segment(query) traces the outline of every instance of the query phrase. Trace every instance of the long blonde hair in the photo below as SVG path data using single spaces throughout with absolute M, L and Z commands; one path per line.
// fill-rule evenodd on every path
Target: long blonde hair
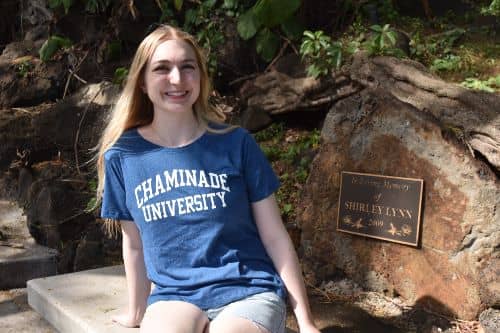
M 98 182 L 97 191 L 97 203 L 102 199 L 105 178 L 104 153 L 113 146 L 124 132 L 129 129 L 149 124 L 153 119 L 153 107 L 152 103 L 142 89 L 144 82 L 144 73 L 147 65 L 158 45 L 168 40 L 181 40 L 188 43 L 194 51 L 200 71 L 200 94 L 193 106 L 194 115 L 198 122 L 208 130 L 213 130 L 208 126 L 209 122 L 222 123 L 225 118 L 223 112 L 209 103 L 209 97 L 212 91 L 205 55 L 197 43 L 194 37 L 183 31 L 167 25 L 160 25 L 141 42 L 132 61 L 124 88 L 112 111 L 111 116 L 98 145 L 98 152 L 96 157 Z M 106 226 L 110 233 L 116 233 L 118 226 L 117 221 L 106 219 Z

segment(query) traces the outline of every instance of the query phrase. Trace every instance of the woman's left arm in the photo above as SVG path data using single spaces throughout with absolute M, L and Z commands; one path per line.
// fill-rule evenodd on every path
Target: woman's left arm
M 320 333 L 313 321 L 300 266 L 293 244 L 283 224 L 278 206 L 274 195 L 270 195 L 265 199 L 252 203 L 252 210 L 259 234 L 268 254 L 273 262 L 288 291 L 289 299 L 295 314 L 299 327 L 300 333 Z

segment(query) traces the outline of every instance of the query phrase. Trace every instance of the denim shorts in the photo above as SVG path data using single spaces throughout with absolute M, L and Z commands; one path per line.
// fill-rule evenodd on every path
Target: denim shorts
M 266 329 L 270 333 L 285 333 L 286 311 L 286 305 L 283 299 L 273 292 L 265 292 L 250 296 L 240 300 L 233 302 L 221 307 L 207 310 L 205 311 L 210 321 L 216 318 L 233 317 L 241 317 L 249 320 L 258 326 Z

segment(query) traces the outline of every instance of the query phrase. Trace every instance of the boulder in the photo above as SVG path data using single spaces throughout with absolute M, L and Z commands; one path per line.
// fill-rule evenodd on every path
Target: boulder
M 120 88 L 107 82 L 85 86 L 73 95 L 55 104 L 45 104 L 35 107 L 0 109 L 0 156 L 0 170 L 10 165 L 28 166 L 34 163 L 49 160 L 63 158 L 67 160 L 75 160 L 78 165 L 89 158 L 88 151 L 96 145 L 106 117 L 111 106 L 115 102 Z
M 66 69 L 65 61 L 53 61 L 44 63 L 38 57 L 36 53 L 43 43 L 43 40 L 34 41 L 30 40 L 15 42 L 8 44 L 0 57 L 0 107 L 14 107 L 35 105 L 52 100 L 62 96 L 64 89 L 68 73 Z
M 498 280 L 500 265 L 500 222 L 498 208 L 500 204 L 500 186 L 495 166 L 487 160 L 474 158 L 467 143 L 453 125 L 461 124 L 466 132 L 481 127 L 481 119 L 495 121 L 483 104 L 474 116 L 462 108 L 442 110 L 443 103 L 429 103 L 421 109 L 399 99 L 394 94 L 395 87 L 374 76 L 362 92 L 337 102 L 327 115 L 322 131 L 323 143 L 311 167 L 311 172 L 303 192 L 302 213 L 300 217 L 302 257 L 307 276 L 317 285 L 332 278 L 340 271 L 368 290 L 383 292 L 390 296 L 399 295 L 409 301 L 442 313 L 468 320 L 476 318 L 481 310 L 500 305 L 500 287 Z M 340 178 L 340 171 L 350 171 L 384 175 L 423 179 L 424 183 L 420 244 L 415 247 L 343 233 L 336 231 Z M 490 128 L 489 134 L 497 142 L 495 127 Z M 457 96 L 452 102 L 459 106 L 461 96 Z M 481 96 L 471 96 L 467 91 L 469 97 L 479 102 Z M 406 95 L 407 99 L 419 97 Z M 491 100 L 499 97 L 486 97 Z M 394 79 L 392 84 L 399 85 Z
M 106 118 L 118 95 L 119 87 L 106 82 L 86 86 L 73 95 L 55 104 L 45 104 L 37 107 L 4 109 L 0 111 L 0 140 L 3 144 L 0 148 L 0 170 L 4 171 L 0 178 L 0 183 L 4 185 L 1 194 L 10 197 L 15 197 L 24 206 L 29 232 L 38 243 L 59 250 L 58 265 L 59 272 L 65 272 L 92 267 L 92 262 L 99 264 L 109 264 L 105 259 L 95 260 L 96 252 L 98 257 L 105 257 L 112 253 L 116 259 L 116 248 L 120 247 L 115 241 L 106 239 L 102 232 L 94 231 L 99 229 L 95 222 L 96 216 L 85 209 L 95 195 L 93 187 L 93 165 L 88 163 L 92 156 L 91 149 L 96 146 Z

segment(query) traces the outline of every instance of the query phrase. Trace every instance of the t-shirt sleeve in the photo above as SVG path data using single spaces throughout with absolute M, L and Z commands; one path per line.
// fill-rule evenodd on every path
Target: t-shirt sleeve
M 102 200 L 101 215 L 102 218 L 106 218 L 120 220 L 133 220 L 126 205 L 126 198 L 124 181 L 120 158 L 114 154 L 112 157 L 105 155 L 105 175 L 104 188 Z
M 279 188 L 280 184 L 278 177 L 275 174 L 269 162 L 257 143 L 251 135 L 246 131 L 243 141 L 243 171 L 247 187 L 248 194 L 250 202 L 255 202 L 264 199 L 275 192 Z

